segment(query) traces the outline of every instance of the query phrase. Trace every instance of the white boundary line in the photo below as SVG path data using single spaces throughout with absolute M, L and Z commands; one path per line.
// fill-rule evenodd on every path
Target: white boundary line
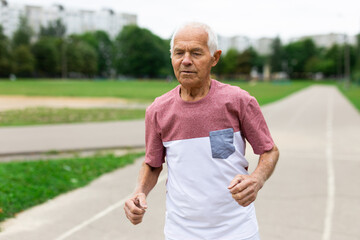
M 335 204 L 335 173 L 333 159 L 333 141 L 332 143 L 333 135 L 333 94 L 331 93 L 328 97 L 327 108 L 326 131 L 326 154 L 327 176 L 327 197 L 325 214 L 324 223 L 324 228 L 322 238 L 322 240 L 330 240 L 331 236 L 332 226 L 332 221 Z
M 64 233 L 60 236 L 55 239 L 56 240 L 63 240 L 67 238 L 85 227 L 90 224 L 98 220 L 116 209 L 124 205 L 127 200 L 133 195 L 131 194 L 103 210 L 92 217 L 86 220 L 69 230 Z M 165 175 L 160 176 L 158 180 L 158 184 L 159 183 L 163 181 L 167 178 L 167 174 L 163 174 Z

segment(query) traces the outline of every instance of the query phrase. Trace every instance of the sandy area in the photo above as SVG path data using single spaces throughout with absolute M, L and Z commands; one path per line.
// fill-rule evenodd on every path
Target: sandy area
M 146 108 L 149 104 L 138 103 L 129 101 L 125 99 L 115 98 L 104 98 L 62 97 L 49 97 L 35 96 L 37 97 L 29 96 L 0 96 L 0 111 L 4 111 L 14 109 L 21 109 L 33 107 L 40 107 L 63 108 L 138 108 L 142 109 Z

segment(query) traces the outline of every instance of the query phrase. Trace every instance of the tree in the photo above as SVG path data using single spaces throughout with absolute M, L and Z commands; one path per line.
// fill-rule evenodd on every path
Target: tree
M 234 78 L 238 71 L 238 58 L 239 54 L 237 50 L 233 48 L 232 48 L 228 50 L 226 54 L 223 58 L 223 72 L 227 77 Z
M 77 47 L 77 45 L 72 38 L 71 36 L 67 41 L 66 48 L 66 60 L 67 58 L 66 64 L 66 68 L 68 72 L 73 74 L 76 73 L 80 73 L 83 65 L 84 59 L 82 59 L 81 54 Z
M 356 44 L 355 48 L 356 54 L 356 59 L 355 63 L 356 63 L 355 69 L 359 71 L 360 71 L 360 33 L 356 35 Z
M 35 70 L 38 76 L 44 77 L 47 76 L 53 77 L 60 74 L 60 70 L 59 72 L 60 66 L 60 61 L 59 52 L 57 48 L 57 39 L 52 37 L 42 37 L 34 44 L 32 48 L 32 52 L 35 58 Z
M 135 25 L 127 25 L 123 29 L 117 37 L 115 41 L 116 56 L 115 57 L 115 66 L 117 73 L 135 77 L 159 77 L 170 72 L 170 63 L 168 43 L 152 33 L 149 30 L 141 28 Z
M 325 75 L 339 78 L 343 78 L 345 75 L 346 61 L 349 60 L 349 67 L 351 71 L 356 72 L 356 48 L 353 46 L 348 45 L 344 44 L 345 45 L 340 45 L 334 44 L 331 48 L 327 49 L 324 56 L 324 59 L 329 62 L 328 68 L 324 69 L 323 70 L 325 74 Z M 347 60 L 347 56 L 346 51 L 350 52 L 349 53 L 349 57 Z
M 49 22 L 47 27 L 45 27 L 41 26 L 39 35 L 42 37 L 51 37 L 64 38 L 66 33 L 66 27 L 63 23 L 61 19 L 57 19 L 57 20 Z
M 250 63 L 252 68 L 257 68 L 255 69 L 259 70 L 263 68 L 267 58 L 264 56 L 260 56 L 252 46 L 245 51 L 246 53 L 247 51 L 250 57 Z
M 103 31 L 97 31 L 93 32 L 88 32 L 81 35 L 80 38 L 82 40 L 93 47 L 95 50 L 97 54 L 97 63 L 98 75 L 102 77 L 110 77 L 113 64 L 113 58 L 114 58 L 113 54 L 114 50 L 113 43 L 107 33 Z
M 257 60 L 257 54 L 254 49 L 250 47 L 241 53 L 238 57 L 238 70 L 240 74 L 245 75 L 248 77 L 249 77 L 252 69 L 255 65 Z
M 79 42 L 77 45 L 77 47 L 79 51 L 81 56 L 84 60 L 80 70 L 81 73 L 88 77 L 93 77 L 96 75 L 97 71 L 98 64 L 97 63 L 97 54 L 95 49 L 85 42 Z
M 284 49 L 282 45 L 281 41 L 279 37 L 276 37 L 272 43 L 271 45 L 270 64 L 272 73 L 273 72 L 281 72 L 285 70 L 284 68 L 284 64 L 285 56 Z
M 357 57 L 356 48 L 355 46 L 349 44 L 349 43 L 345 43 L 347 44 L 344 44 L 345 51 L 345 55 L 346 59 L 347 57 L 349 58 L 345 60 L 349 62 L 345 63 L 345 72 L 346 70 L 346 66 L 348 63 L 349 67 L 348 65 L 349 77 L 351 81 L 351 73 L 355 71 L 356 69 L 356 61 Z M 348 53 L 348 56 L 347 55 Z
M 356 45 L 355 49 L 356 53 L 356 57 L 354 69 L 353 77 L 356 82 L 360 83 L 360 34 L 357 34 L 356 37 Z
M 220 63 L 220 66 L 215 67 L 215 72 L 219 75 L 223 75 L 228 78 L 235 78 L 241 76 L 248 78 L 250 77 L 251 69 L 256 68 L 257 70 L 262 69 L 265 61 L 265 58 L 258 55 L 254 49 L 250 47 L 241 53 L 239 53 L 236 49 L 232 48 L 228 50 L 224 57 L 221 58 L 218 64 Z
M 298 78 L 298 77 L 302 78 L 307 77 L 307 72 L 306 74 L 305 66 L 308 60 L 309 60 L 317 54 L 317 49 L 314 43 L 311 39 L 304 39 L 306 40 L 302 40 L 295 42 L 290 43 L 284 47 L 287 63 L 289 70 L 288 74 L 292 77 Z
M 328 61 L 329 61 L 329 67 L 326 71 L 326 74 L 330 76 L 339 77 L 343 74 L 344 58 L 343 50 L 342 47 L 336 44 L 335 43 L 332 47 L 326 50 L 324 58 Z
M 13 55 L 14 63 L 14 70 L 16 75 L 20 77 L 31 77 L 34 71 L 35 61 L 35 60 L 30 50 L 30 47 L 25 45 L 20 45 L 14 49 Z
M 222 54 L 216 66 L 211 69 L 212 73 L 217 75 L 217 79 L 218 78 L 222 79 L 224 76 L 224 72 L 225 66 L 224 61 L 224 57 Z
M 4 34 L 2 25 L 0 25 L 0 77 L 7 77 L 11 74 L 12 68 L 11 64 L 11 60 L 10 43 L 8 39 Z
M 60 18 L 54 21 L 50 21 L 46 27 L 42 26 L 41 27 L 40 32 L 39 34 L 40 38 L 45 38 L 44 37 L 56 39 L 57 59 L 58 63 L 56 72 L 61 72 L 62 77 L 64 78 L 67 76 L 66 51 L 66 41 L 65 37 L 66 31 L 66 27 Z
M 164 61 L 164 63 L 160 70 L 160 77 L 167 76 L 165 77 L 174 76 L 173 69 L 171 62 L 170 53 L 170 45 L 171 39 L 164 39 L 166 40 L 160 39 L 161 40 L 160 43 L 163 53 Z
M 77 77 L 81 76 L 92 77 L 97 73 L 97 57 L 95 49 L 91 46 L 85 42 L 81 40 L 81 38 L 77 35 L 73 35 L 69 38 L 66 49 L 67 66 L 68 72 Z
M 22 16 L 21 15 L 19 26 L 15 32 L 14 32 L 12 41 L 13 47 L 14 48 L 15 48 L 22 45 L 29 46 L 31 41 L 31 38 L 33 34 L 33 30 L 31 28 L 28 24 L 26 17 Z
M 327 59 L 322 55 L 318 55 L 320 56 L 314 56 L 307 61 L 305 65 L 305 72 L 310 73 L 321 73 L 326 77 L 328 77 L 335 76 L 336 72 L 336 67 L 334 61 L 331 59 Z

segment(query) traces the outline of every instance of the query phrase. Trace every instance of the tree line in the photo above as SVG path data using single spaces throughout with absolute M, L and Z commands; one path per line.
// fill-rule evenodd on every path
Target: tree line
M 226 52 L 215 69 L 215 73 L 225 78 L 241 78 L 250 79 L 253 71 L 264 73 L 266 66 L 271 73 L 270 78 L 283 77 L 293 79 L 304 79 L 325 78 L 337 79 L 350 78 L 360 82 L 360 33 L 357 37 L 357 42 L 354 46 L 347 43 L 341 45 L 335 44 L 328 48 L 320 47 L 316 46 L 313 40 L 309 39 L 303 39 L 283 45 L 279 37 L 275 38 L 271 46 L 271 52 L 268 56 L 260 55 L 251 47 L 240 53 L 235 49 L 231 49 Z
M 11 75 L 18 77 L 57 78 L 112 78 L 123 77 L 146 78 L 164 78 L 173 75 L 169 52 L 169 39 L 164 40 L 147 29 L 132 25 L 125 26 L 113 40 L 105 31 L 88 32 L 66 36 L 66 26 L 59 20 L 49 22 L 47 26 L 42 26 L 36 37 L 25 18 L 21 17 L 19 26 L 11 38 L 5 36 L 0 24 L 0 77 L 7 78 Z M 241 52 L 231 48 L 223 54 L 218 64 L 213 70 L 217 77 L 227 79 L 249 79 L 263 75 L 267 72 L 272 73 L 269 77 L 278 78 L 280 73 L 282 77 L 295 79 L 320 77 L 325 78 L 342 78 L 351 77 L 356 80 L 360 80 L 360 33 L 355 45 L 345 44 L 340 45 L 336 44 L 329 48 L 318 47 L 311 39 L 304 39 L 283 45 L 279 37 L 275 38 L 271 47 L 271 53 L 265 56 L 258 53 L 251 47 Z
M 0 77 L 7 78 L 11 75 L 18 77 L 55 78 L 112 78 L 120 76 L 128 77 L 145 78 L 165 77 L 172 74 L 172 70 L 169 60 L 169 41 L 162 39 L 146 29 L 140 28 L 135 25 L 126 25 L 113 41 L 106 32 L 102 31 L 86 32 L 82 34 L 72 34 L 66 37 L 66 26 L 59 20 L 49 22 L 47 26 L 42 26 L 37 36 L 35 36 L 33 31 L 28 24 L 26 18 L 21 17 L 19 26 L 10 39 L 5 36 L 3 32 L 3 28 L 0 24 Z

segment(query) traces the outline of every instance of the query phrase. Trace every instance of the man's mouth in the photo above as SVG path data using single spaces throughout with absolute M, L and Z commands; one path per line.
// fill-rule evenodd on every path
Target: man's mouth
M 181 71 L 181 73 L 189 74 L 193 73 L 197 73 L 194 71 Z

